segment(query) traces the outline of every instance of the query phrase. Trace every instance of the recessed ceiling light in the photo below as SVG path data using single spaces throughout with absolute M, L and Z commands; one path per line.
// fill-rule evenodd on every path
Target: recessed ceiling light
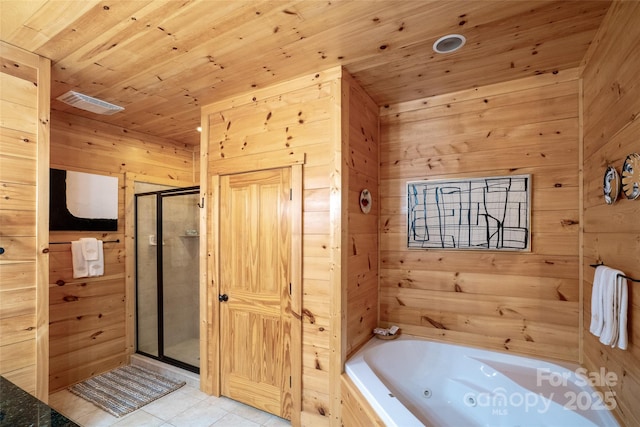
M 198 126 L 197 129 L 198 132 L 202 132 L 202 127 L 200 126 Z
M 465 44 L 466 40 L 464 36 L 457 34 L 451 34 L 439 38 L 433 45 L 433 50 L 438 53 L 448 53 L 453 52 L 461 48 Z

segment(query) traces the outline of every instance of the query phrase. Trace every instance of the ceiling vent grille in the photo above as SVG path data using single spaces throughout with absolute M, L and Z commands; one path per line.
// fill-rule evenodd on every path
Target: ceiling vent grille
M 70 91 L 58 97 L 57 99 L 67 104 L 80 109 L 103 115 L 111 115 L 123 110 L 125 108 L 105 101 L 86 95 L 73 91 Z

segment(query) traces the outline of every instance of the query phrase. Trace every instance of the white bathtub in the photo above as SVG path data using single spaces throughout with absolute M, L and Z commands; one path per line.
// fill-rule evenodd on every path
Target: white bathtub
M 402 334 L 398 339 L 391 341 L 372 339 L 346 363 L 346 372 L 387 426 L 409 427 L 420 426 L 448 427 L 453 426 L 518 426 L 607 427 L 619 426 L 609 409 L 616 404 L 609 395 L 603 395 L 593 390 L 592 384 L 616 381 L 614 374 L 592 373 L 577 365 L 567 364 L 560 365 L 540 360 L 430 341 Z

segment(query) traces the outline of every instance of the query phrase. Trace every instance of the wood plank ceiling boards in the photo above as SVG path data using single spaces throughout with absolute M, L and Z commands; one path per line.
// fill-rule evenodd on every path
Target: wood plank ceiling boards
M 3 0 L 0 4 L 2 20 L 0 39 L 52 59 L 52 108 L 96 119 L 126 128 L 192 145 L 198 145 L 199 107 L 220 99 L 339 65 L 344 66 L 378 105 L 392 104 L 579 66 L 611 1 L 366 1 L 179 1 L 164 0 L 110 1 L 88 0 L 81 2 Z M 109 116 L 99 116 L 70 107 L 54 99 L 71 89 L 127 108 L 125 112 Z M 462 51 L 443 55 L 434 54 L 431 46 L 441 35 L 460 32 L 468 39 Z

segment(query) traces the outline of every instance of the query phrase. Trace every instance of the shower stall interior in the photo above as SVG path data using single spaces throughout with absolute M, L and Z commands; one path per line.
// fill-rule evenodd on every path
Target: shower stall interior
M 199 369 L 199 235 L 199 187 L 177 188 L 136 183 L 135 208 L 136 238 L 136 352 L 149 357 L 198 373 Z

